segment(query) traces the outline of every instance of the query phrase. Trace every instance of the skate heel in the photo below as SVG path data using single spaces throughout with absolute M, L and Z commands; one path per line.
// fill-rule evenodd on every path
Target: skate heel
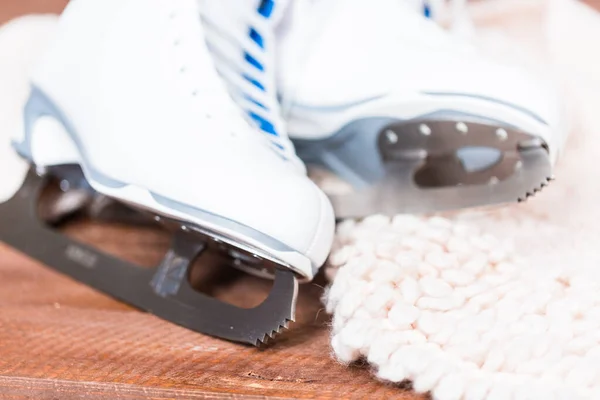
M 66 120 L 56 106 L 38 89 L 33 86 L 29 99 L 26 104 L 24 112 L 24 136 L 22 141 L 13 141 L 13 148 L 23 157 L 39 167 L 47 167 L 65 165 L 80 164 L 80 155 Z

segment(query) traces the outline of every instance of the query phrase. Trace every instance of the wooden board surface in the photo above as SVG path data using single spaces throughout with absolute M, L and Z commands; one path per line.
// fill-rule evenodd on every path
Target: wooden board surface
M 0 397 L 23 398 L 29 395 L 35 398 L 167 398 L 240 397 L 257 398 L 263 396 L 287 398 L 387 398 L 412 399 L 417 398 L 405 389 L 376 382 L 365 366 L 357 365 L 347 367 L 338 364 L 331 358 L 328 335 L 329 318 L 323 311 L 319 300 L 323 290 L 318 283 L 303 285 L 300 292 L 297 322 L 271 346 L 263 349 L 235 344 L 194 333 L 128 307 L 48 269 L 5 246 L 0 244 Z M 83 222 L 69 227 L 68 232 L 83 241 L 93 243 L 105 250 L 144 265 L 150 265 L 163 255 L 169 238 L 156 230 Z M 218 289 L 210 291 L 215 296 L 239 305 L 257 304 L 269 289 L 270 283 L 242 274 L 234 274 L 236 279 L 225 278 L 221 272 L 208 277 L 218 284 Z

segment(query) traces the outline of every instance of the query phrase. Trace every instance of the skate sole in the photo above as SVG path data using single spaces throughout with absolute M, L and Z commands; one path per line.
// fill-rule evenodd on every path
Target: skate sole
M 325 168 L 344 183 L 332 189 L 323 188 L 332 202 L 338 218 L 358 218 L 373 214 L 425 213 L 510 203 L 524 200 L 539 191 L 552 180 L 552 165 L 547 144 L 536 136 L 496 122 L 453 113 L 436 115 L 404 121 L 390 118 L 369 118 L 356 121 L 348 125 L 335 135 L 323 140 L 294 140 L 298 154 L 310 166 Z M 471 166 L 464 158 L 470 153 L 476 160 Z M 486 157 L 491 160 L 480 162 Z

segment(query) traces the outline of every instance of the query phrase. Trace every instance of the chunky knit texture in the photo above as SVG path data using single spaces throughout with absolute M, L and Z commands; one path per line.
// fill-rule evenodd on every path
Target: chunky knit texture
M 600 108 L 600 77 L 589 65 L 600 66 L 600 60 L 582 41 L 600 40 L 600 36 L 590 39 L 591 29 L 580 38 L 577 32 L 566 33 L 561 27 L 600 21 L 591 10 L 563 1 L 559 13 L 553 13 L 550 36 L 528 36 L 549 39 L 541 52 L 541 41 L 521 42 L 533 46 L 563 82 L 571 104 L 575 105 L 572 132 L 565 155 L 556 172 L 556 182 L 525 204 L 433 216 L 373 216 L 359 222 L 347 221 L 339 225 L 337 239 L 327 272 L 332 284 L 324 298 L 328 312 L 333 314 L 332 346 L 335 355 L 343 364 L 366 358 L 378 378 L 391 382 L 411 381 L 417 392 L 431 392 L 434 399 L 555 399 L 600 398 L 600 196 L 598 157 L 600 144 L 598 112 Z M 482 36 L 496 43 L 507 35 L 497 30 Z

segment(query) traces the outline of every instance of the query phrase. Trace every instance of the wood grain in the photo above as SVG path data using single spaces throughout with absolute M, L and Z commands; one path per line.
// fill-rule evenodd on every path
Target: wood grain
M 267 396 L 286 398 L 382 398 L 417 399 L 407 389 L 376 382 L 367 368 L 361 365 L 345 366 L 335 363 L 330 354 L 328 331 L 329 319 L 321 307 L 322 288 L 316 283 L 301 286 L 297 322 L 271 346 L 262 349 L 230 343 L 189 331 L 128 307 L 46 268 L 5 246 L 0 246 L 0 397 L 25 398 L 29 395 L 35 398 L 142 398 L 257 398 Z M 168 244 L 168 236 L 157 230 L 86 222 L 71 225 L 67 231 L 72 236 L 142 265 L 151 264 L 161 257 Z M 211 293 L 220 299 L 241 305 L 255 303 L 269 291 L 270 283 L 242 274 L 228 274 L 225 280 L 221 270 L 209 275 L 220 287 Z

